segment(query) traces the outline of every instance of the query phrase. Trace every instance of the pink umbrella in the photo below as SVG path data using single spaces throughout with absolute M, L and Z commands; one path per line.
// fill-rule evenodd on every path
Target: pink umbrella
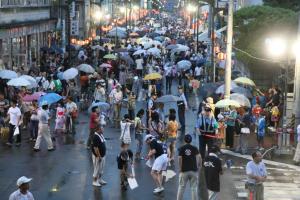
M 31 102 L 32 101 L 37 100 L 42 96 L 46 94 L 47 93 L 41 92 L 36 92 L 31 95 L 28 95 L 28 94 L 23 97 L 23 101 L 27 102 Z

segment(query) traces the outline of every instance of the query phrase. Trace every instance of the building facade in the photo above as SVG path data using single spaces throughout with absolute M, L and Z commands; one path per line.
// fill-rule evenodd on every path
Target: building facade
M 38 61 L 40 48 L 46 46 L 50 46 L 56 26 L 56 19 L 52 19 L 50 15 L 50 6 L 51 8 L 50 0 L 0 0 L 0 58 L 2 61 L 5 68 L 11 69 L 21 67 L 29 67 L 34 60 Z

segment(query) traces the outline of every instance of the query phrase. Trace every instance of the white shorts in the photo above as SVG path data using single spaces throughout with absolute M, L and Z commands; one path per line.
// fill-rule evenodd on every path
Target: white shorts
M 162 155 L 156 158 L 153 164 L 152 169 L 154 171 L 165 171 L 167 168 L 168 163 L 168 159 L 167 154 L 162 154 Z

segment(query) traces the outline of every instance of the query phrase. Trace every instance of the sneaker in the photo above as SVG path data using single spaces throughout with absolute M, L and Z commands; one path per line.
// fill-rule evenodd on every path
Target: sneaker
M 12 146 L 12 143 L 8 142 L 5 144 L 10 147 Z
M 155 195 L 157 193 L 163 192 L 161 191 L 164 191 L 164 188 L 162 187 L 158 188 L 157 187 L 154 191 Z
M 55 150 L 55 148 L 52 148 L 47 150 L 50 151 L 48 152 L 53 151 Z
M 106 185 L 108 183 L 102 179 L 101 178 L 98 182 L 102 185 Z
M 92 185 L 97 187 L 101 187 L 101 184 L 97 181 L 93 181 L 93 184 Z
M 33 148 L 33 151 L 38 152 L 41 150 L 39 149 Z

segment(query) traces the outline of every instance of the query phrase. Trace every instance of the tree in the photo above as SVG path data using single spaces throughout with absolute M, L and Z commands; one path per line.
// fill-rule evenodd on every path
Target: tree
M 286 9 L 281 8 L 277 8 L 266 6 L 254 6 L 241 9 L 236 12 L 234 16 L 235 38 L 235 42 L 234 46 L 245 51 L 254 56 L 262 58 L 266 58 L 267 56 L 265 49 L 265 42 L 266 38 L 274 36 L 279 36 L 287 38 L 291 38 L 296 37 L 297 25 L 297 15 L 294 11 Z M 253 64 L 258 61 L 242 53 L 238 52 L 237 53 L 238 58 L 247 64 Z
M 298 0 L 264 0 L 264 5 L 275 7 L 282 7 L 280 8 L 290 9 L 296 11 L 300 11 L 300 1 Z

